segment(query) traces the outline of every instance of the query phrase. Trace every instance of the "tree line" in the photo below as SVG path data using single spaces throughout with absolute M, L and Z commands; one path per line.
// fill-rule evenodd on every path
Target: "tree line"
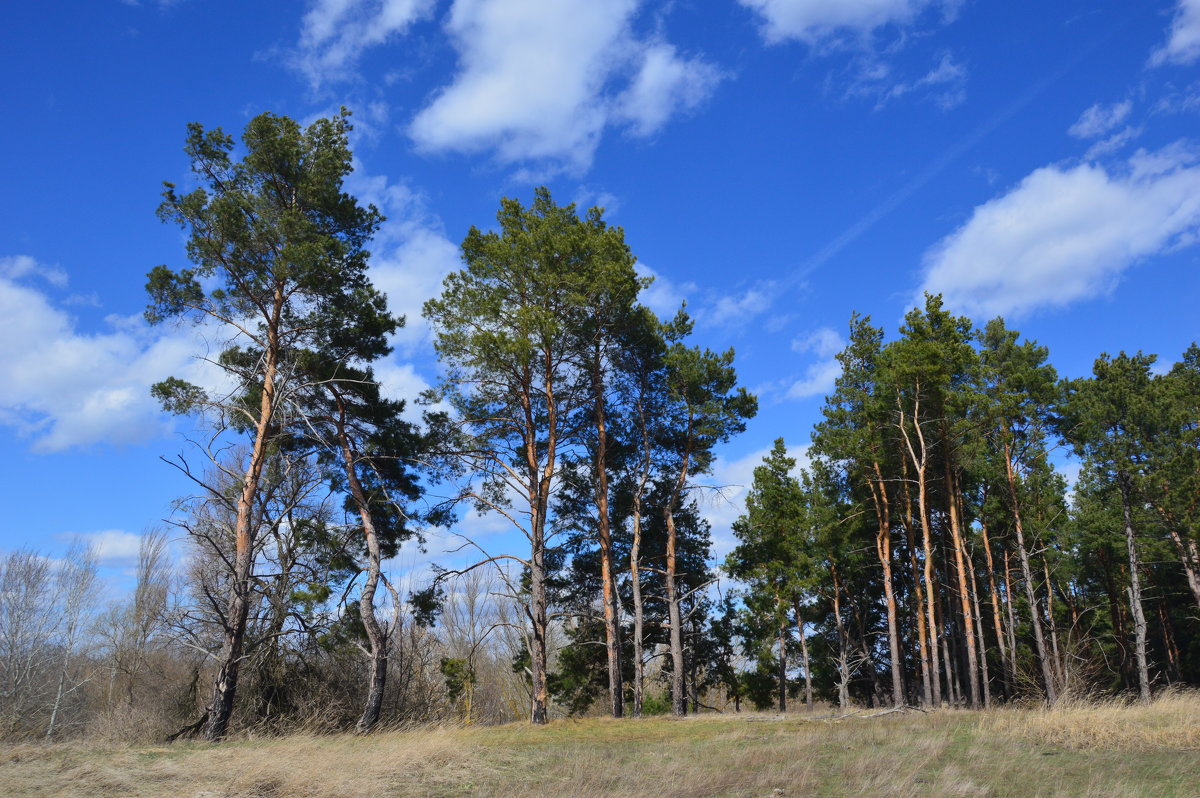
M 424 307 L 441 369 L 439 384 L 412 404 L 384 394 L 374 372 L 403 323 L 370 281 L 368 244 L 384 217 L 343 190 L 352 168 L 348 111 L 306 126 L 270 113 L 253 118 L 240 139 L 193 123 L 185 143 L 193 174 L 187 191 L 166 183 L 158 215 L 187 234 L 188 268 L 156 267 L 148 276 L 150 323 L 195 323 L 212 344 L 210 385 L 168 377 L 152 388 L 166 410 L 193 418 L 187 451 L 168 461 L 194 486 L 169 519 L 187 555 L 173 566 L 163 531 L 145 538 L 134 593 L 98 624 L 81 602 L 96 566 L 84 549 L 56 568 L 29 550 L 3 560 L 0 618 L 29 635 L 0 634 L 7 706 L 25 706 L 2 731 L 7 736 L 54 735 L 106 725 L 221 740 L 233 729 L 375 729 L 382 723 L 443 718 L 547 721 L 555 714 L 602 711 L 615 717 L 774 705 L 785 711 L 789 699 L 979 706 L 1038 694 L 1051 702 L 1069 692 L 1197 682 L 1198 356 L 1195 346 L 1170 373 L 1154 373 L 1150 356 L 1101 357 L 1091 380 L 1059 381 L 1043 349 L 994 320 L 981 331 L 943 309 L 938 296 L 908 315 L 895 342 L 857 315 L 805 469 L 798 473 L 781 439 L 755 474 L 735 549 L 717 569 L 702 505 L 718 447 L 743 431 L 758 402 L 738 381 L 732 353 L 691 345 L 692 321 L 684 309 L 664 320 L 638 302 L 644 287 L 622 229 L 537 189 L 530 204 L 503 199 L 493 230 L 470 229 L 462 245 L 462 265 Z M 403 583 L 389 566 L 442 527 L 477 557 L 422 584 Z M 468 514 L 483 514 L 527 541 L 521 551 L 492 551 L 490 537 L 469 535 Z M 1072 496 L 1051 461 L 1066 446 L 1084 463 Z
M 981 329 L 944 308 L 940 296 L 926 296 L 924 307 L 910 310 L 893 342 L 865 316 L 851 318 L 849 344 L 837 357 L 843 369 L 812 435 L 811 462 L 798 474 L 781 438 L 756 472 L 745 515 L 733 526 L 740 543 L 725 566 L 747 585 L 742 621 L 757 662 L 760 705 L 774 692 L 782 710 L 789 692 L 788 657 L 801 657 L 806 700 L 812 704 L 810 674 L 822 675 L 843 705 L 852 699 L 886 704 L 983 706 L 1034 696 L 1052 703 L 1069 694 L 1129 690 L 1148 701 L 1152 690 L 1200 681 L 1197 503 L 1200 498 L 1200 349 L 1193 344 L 1169 370 L 1156 369 L 1154 355 L 1100 355 L 1089 378 L 1059 379 L 1045 349 L 994 318 Z M 1070 454 L 1081 467 L 1074 487 L 1056 469 Z M 822 662 L 810 662 L 808 636 L 815 636 L 827 654 Z M 774 688 L 763 685 L 766 673 L 778 674 Z

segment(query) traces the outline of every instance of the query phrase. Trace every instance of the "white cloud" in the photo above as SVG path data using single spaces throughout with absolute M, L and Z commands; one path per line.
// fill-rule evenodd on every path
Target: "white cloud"
M 770 452 L 771 446 L 732 460 L 719 456 L 715 460 L 711 474 L 700 481 L 720 489 L 699 491 L 697 498 L 704 517 L 712 526 L 713 538 L 713 554 L 719 563 L 737 543 L 730 531 L 731 524 L 745 512 L 745 500 L 753 481 L 753 472 Z M 795 475 L 809 464 L 808 446 L 787 446 L 787 455 L 797 460 Z
M 1105 138 L 1095 141 L 1083 156 L 1083 161 L 1092 161 L 1112 154 L 1120 150 L 1127 144 L 1140 136 L 1143 131 L 1142 128 L 1136 128 L 1127 126 Z
M 203 369 L 191 356 L 198 350 L 197 338 L 188 331 L 153 331 L 140 320 L 111 316 L 104 331 L 91 334 L 78 329 L 76 320 L 42 292 L 8 277 L 0 277 L 0 340 L 21 343 L 0 348 L 0 421 L 32 439 L 35 450 L 54 451 L 97 443 L 134 443 L 164 434 L 171 426 L 148 391 L 151 384 L 173 374 L 198 381 Z
M 642 290 L 638 300 L 661 318 L 672 318 L 689 296 L 693 295 L 699 290 L 695 282 L 676 283 L 639 261 L 635 267 L 639 277 L 650 277 L 655 278 L 648 288 Z
M 393 358 L 376 364 L 374 368 L 375 377 L 384 396 L 406 402 L 404 415 L 410 422 L 420 423 L 422 408 L 414 402 L 421 393 L 431 387 L 427 380 L 417 372 L 413 364 L 400 362 Z M 448 406 L 438 408 L 448 410 Z
M 455 0 L 445 27 L 459 53 L 459 72 L 412 121 L 408 131 L 419 148 L 433 152 L 492 152 L 501 164 L 535 162 L 547 171 L 586 171 L 606 126 L 625 124 L 632 135 L 648 135 L 659 130 L 672 114 L 694 108 L 707 97 L 717 78 L 716 70 L 697 59 L 682 58 L 668 43 L 639 40 L 630 27 L 640 0 L 561 0 L 552 4 L 532 0 Z
M 299 42 L 293 58 L 293 66 L 303 73 L 314 87 L 350 77 L 361 55 L 369 48 L 383 44 L 406 31 L 411 24 L 428 16 L 435 5 L 434 0 L 314 0 L 303 17 Z
M 823 327 L 802 338 L 796 339 L 792 344 L 793 350 L 800 353 L 812 353 L 818 359 L 808 366 L 803 376 L 789 387 L 786 393 L 787 398 L 799 399 L 825 395 L 832 391 L 837 378 L 841 373 L 842 367 L 835 356 L 844 349 L 845 343 L 841 336 L 831 328 Z
M 940 5 L 951 11 L 957 4 L 957 0 L 738 0 L 741 4 L 757 12 L 762 19 L 762 34 L 768 43 L 776 43 L 792 38 L 812 45 L 838 35 L 849 34 L 865 38 L 877 29 L 889 25 L 903 26 L 912 23 L 925 9 Z
M 639 136 L 649 136 L 661 129 L 675 113 L 693 110 L 707 100 L 721 76 L 716 68 L 702 60 L 681 58 L 674 47 L 665 43 L 657 43 L 646 48 L 642 55 L 642 62 L 634 80 L 618 101 L 618 116 L 630 122 L 632 134 Z
M 0 257 L 0 278 L 13 281 L 28 277 L 35 276 L 44 279 L 52 285 L 58 288 L 64 288 L 68 282 L 67 274 L 61 269 L 40 263 L 32 257 L 27 255 L 17 255 L 6 257 Z
M 421 314 L 424 302 L 440 294 L 444 278 L 462 265 L 458 248 L 437 230 L 414 226 L 407 231 L 403 240 L 393 247 L 372 258 L 370 276 L 375 285 L 387 295 L 391 312 L 405 315 L 406 325 L 396 335 L 394 343 L 408 349 L 426 340 L 429 333 L 428 326 Z
M 44 278 L 57 289 L 66 286 L 67 274 L 25 255 L 0 258 L 0 340 L 22 344 L 0 348 L 0 423 L 31 439 L 34 450 L 57 451 L 100 443 L 135 444 L 168 433 L 174 426 L 150 394 L 150 385 L 172 375 L 219 390 L 225 379 L 196 356 L 221 351 L 223 331 L 207 327 L 165 325 L 151 328 L 138 316 L 109 316 L 100 331 L 84 331 L 67 307 L 79 304 L 78 297 L 57 298 L 33 286 L 32 278 Z M 407 187 L 359 171 L 348 180 L 347 188 L 364 202 L 374 202 L 389 218 L 375 238 L 369 276 L 388 295 L 391 311 L 407 316 L 407 325 L 393 339 L 403 355 L 428 338 L 428 329 L 421 316 L 423 302 L 439 293 L 444 276 L 460 265 L 458 248 L 442 235 L 440 221 L 426 211 L 423 198 Z M 411 400 L 426 385 L 411 367 L 394 358 L 376 369 L 390 395 Z
M 878 106 L 915 92 L 920 92 L 929 97 L 943 110 L 948 110 L 961 104 L 965 99 L 968 74 L 966 67 L 949 53 L 943 53 L 934 67 L 922 77 L 912 82 L 901 82 L 895 83 L 882 92 Z M 871 93 L 872 88 L 867 80 L 859 91 L 861 93 Z M 890 75 L 890 70 L 884 70 L 881 76 L 885 78 Z
M 792 343 L 792 350 L 799 353 L 815 353 L 818 357 L 827 358 L 832 357 L 841 351 L 845 345 L 839 333 L 828 327 L 822 327 L 803 337 L 795 339 Z
M 70 536 L 79 539 L 93 547 L 97 558 L 101 563 L 110 564 L 117 562 L 129 562 L 138 558 L 142 536 L 137 534 L 114 529 Z
M 1179 0 L 1174 19 L 1169 30 L 1167 42 L 1151 55 L 1151 65 L 1171 63 L 1183 65 L 1190 64 L 1200 58 L 1200 0 Z
M 698 314 L 698 319 L 705 324 L 720 327 L 740 326 L 770 308 L 777 294 L 774 281 L 761 281 L 739 294 L 723 294 L 712 299 L 708 307 Z
M 1127 268 L 1141 259 L 1194 243 L 1200 226 L 1200 153 L 1181 143 L 1155 152 L 1140 151 L 1114 172 L 1091 162 L 1072 167 L 1050 166 L 1036 170 L 1006 194 L 976 208 L 968 222 L 927 252 L 922 291 L 943 292 L 950 307 L 977 316 L 1022 313 L 1039 308 L 1060 306 L 1109 291 Z
M 1128 116 L 1132 108 L 1132 103 L 1129 99 L 1112 105 L 1095 104 L 1084 111 L 1076 122 L 1069 128 L 1068 133 L 1076 138 L 1085 139 L 1093 139 L 1105 135 L 1123 123 Z
M 387 295 L 389 307 L 392 313 L 405 316 L 406 324 L 395 336 L 392 343 L 406 352 L 428 339 L 429 329 L 421 315 L 424 302 L 440 294 L 444 277 L 462 266 L 459 248 L 445 236 L 441 220 L 429 211 L 423 195 L 405 184 L 390 182 L 386 177 L 368 175 L 360 164 L 356 164 L 356 170 L 347 181 L 347 189 L 364 204 L 375 204 L 387 218 L 371 244 L 370 277 L 375 286 Z

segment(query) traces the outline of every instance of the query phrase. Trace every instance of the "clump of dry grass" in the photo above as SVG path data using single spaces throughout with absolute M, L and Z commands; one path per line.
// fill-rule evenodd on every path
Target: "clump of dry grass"
M 1165 691 L 1147 704 L 1128 697 L 1104 698 L 1078 698 L 1061 701 L 1052 707 L 1029 709 L 1003 709 L 982 716 L 980 726 L 982 730 L 1017 736 L 1042 744 L 1075 750 L 1099 749 L 1133 751 L 1177 750 L 1200 750 L 1200 691 Z
M 300 735 L 259 741 L 231 742 L 215 746 L 196 743 L 151 747 L 101 747 L 70 744 L 55 746 L 28 745 L 10 748 L 0 760 L 0 780 L 7 795 L 94 798 L 113 796 L 195 796 L 199 798 L 281 798 L 285 796 L 367 798 L 381 795 L 404 794 L 411 783 L 443 784 L 450 793 L 453 785 L 462 783 L 480 764 L 450 729 L 430 729 L 422 733 L 389 733 L 363 738 L 342 735 L 325 737 Z

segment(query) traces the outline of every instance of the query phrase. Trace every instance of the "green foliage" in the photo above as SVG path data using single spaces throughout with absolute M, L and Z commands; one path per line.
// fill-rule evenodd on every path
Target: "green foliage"
M 439 669 L 445 680 L 448 698 L 452 703 L 457 701 L 464 693 L 468 687 L 476 683 L 476 675 L 467 660 L 459 658 L 449 658 L 443 657 L 440 661 Z
M 303 128 L 288 117 L 264 113 L 249 121 L 243 135 L 244 157 L 234 160 L 235 140 L 219 128 L 208 130 L 198 123 L 189 124 L 186 148 L 198 186 L 184 194 L 173 184 L 166 182 L 158 217 L 188 230 L 187 253 L 193 267 L 176 271 L 161 265 L 150 271 L 146 287 L 150 300 L 145 316 L 155 324 L 177 317 L 215 321 L 241 336 L 242 344 L 219 359 L 221 366 L 241 380 L 243 393 L 262 383 L 263 353 L 270 351 L 275 359 L 284 352 L 302 349 L 325 350 L 361 346 L 364 339 L 381 343 L 400 322 L 382 312 L 384 299 L 371 285 L 366 272 L 368 255 L 365 245 L 384 219 L 373 206 L 363 207 L 341 188 L 351 168 L 349 111 L 344 111 Z M 154 394 L 170 412 L 194 412 L 214 403 L 201 390 L 175 377 L 155 385 Z
M 558 651 L 556 670 L 548 675 L 548 689 L 558 702 L 572 715 L 579 715 L 585 712 L 607 688 L 608 684 L 604 628 L 602 621 L 591 619 L 582 619 L 565 630 L 569 643 Z
M 666 694 L 658 693 L 649 693 L 644 696 L 642 708 L 642 714 L 645 716 L 658 716 L 665 715 L 671 712 L 672 707 L 670 698 Z

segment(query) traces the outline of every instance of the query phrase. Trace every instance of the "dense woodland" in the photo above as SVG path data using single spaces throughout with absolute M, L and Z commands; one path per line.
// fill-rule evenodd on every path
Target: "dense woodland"
M 189 267 L 149 272 L 149 321 L 197 324 L 210 342 L 211 384 L 195 385 L 168 375 L 152 389 L 166 410 L 190 418 L 187 448 L 166 459 L 194 488 L 143 542 L 130 595 L 110 607 L 96 607 L 96 555 L 79 546 L 58 562 L 26 549 L 0 559 L 0 738 L 146 738 L 357 729 L 429 720 L 495 722 L 599 712 L 617 716 L 835 704 L 978 707 L 1126 690 L 1141 696 L 1200 681 L 1200 347 L 1167 368 L 1145 353 L 1099 356 L 1091 378 L 1061 380 L 1044 349 L 996 319 L 979 328 L 929 295 L 890 339 L 865 316 L 852 316 L 838 379 L 801 469 L 781 439 L 756 471 L 732 554 L 716 564 L 704 515 L 717 448 L 744 430 L 758 403 L 737 381 L 733 352 L 695 347 L 687 311 L 662 320 L 637 301 L 645 286 L 621 229 L 537 190 L 530 206 L 504 199 L 492 230 L 471 229 L 462 244 L 462 267 L 424 307 L 443 375 L 433 391 L 406 401 L 383 395 L 372 368 L 390 353 L 389 338 L 402 324 L 370 281 L 368 246 L 383 217 L 342 190 L 351 166 L 348 113 L 305 126 L 269 113 L 253 119 L 239 142 L 219 129 L 190 126 L 186 146 L 195 181 L 184 189 L 167 183 L 158 215 L 186 233 Z M 455 568 L 405 569 L 433 533 L 453 540 Z M 476 515 L 507 525 L 510 535 L 472 536 Z M 1074 486 L 1056 468 L 1081 463 Z

